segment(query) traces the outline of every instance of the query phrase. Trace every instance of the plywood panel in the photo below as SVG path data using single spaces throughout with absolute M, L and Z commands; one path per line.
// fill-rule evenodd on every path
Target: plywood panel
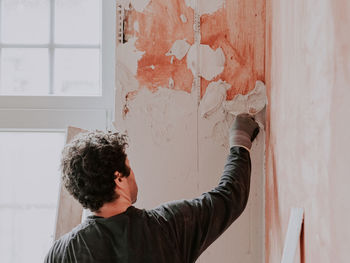
M 63 235 L 69 232 L 76 226 L 81 223 L 81 221 L 83 210 L 82 206 L 70 195 L 62 183 L 61 182 L 57 214 L 55 236 L 55 240 L 59 239 Z M 68 143 L 78 134 L 82 132 L 87 131 L 82 129 L 74 127 L 67 127 L 66 143 Z

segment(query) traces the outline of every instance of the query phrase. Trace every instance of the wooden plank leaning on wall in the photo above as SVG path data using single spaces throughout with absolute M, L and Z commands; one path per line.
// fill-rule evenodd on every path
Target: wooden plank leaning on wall
M 69 232 L 76 226 L 81 223 L 83 209 L 79 202 L 74 199 L 68 192 L 61 181 L 60 186 L 60 190 L 58 208 L 56 218 L 55 240 L 59 239 L 60 237 Z M 66 134 L 66 143 L 68 143 L 78 134 L 87 131 L 82 129 L 74 127 L 68 127 Z

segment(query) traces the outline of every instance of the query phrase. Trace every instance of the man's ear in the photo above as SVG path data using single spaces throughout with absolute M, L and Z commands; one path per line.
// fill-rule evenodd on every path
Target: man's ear
M 117 171 L 113 174 L 115 175 L 115 179 L 118 181 L 121 181 L 122 174 Z
M 115 177 L 115 183 L 120 187 L 124 180 L 123 180 L 124 178 L 122 174 L 119 172 L 117 171 L 114 173 Z

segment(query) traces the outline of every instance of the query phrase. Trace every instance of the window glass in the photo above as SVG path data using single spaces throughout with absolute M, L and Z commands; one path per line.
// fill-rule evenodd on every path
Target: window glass
M 99 60 L 99 49 L 56 49 L 55 54 L 55 76 L 54 93 L 61 95 L 77 95 L 81 94 L 88 95 L 100 95 L 99 74 L 100 65 Z
M 101 47 L 100 42 L 101 34 L 101 6 L 102 0 L 57 0 L 53 1 L 47 0 L 0 0 L 1 6 L 0 21 L 1 27 L 0 34 L 0 95 L 23 95 L 46 96 L 50 95 L 83 96 L 102 96 L 100 75 L 101 67 Z
M 1 38 L 3 43 L 9 43 L 26 44 L 33 43 L 40 44 L 49 42 L 49 29 L 50 25 L 49 21 L 50 9 L 50 0 L 2 0 L 1 13 L 1 30 L 2 34 Z
M 32 49 L 34 48 L 3 48 L 1 51 L 1 79 L 0 94 L 5 94 L 10 95 L 14 94 L 31 95 L 44 95 L 49 93 L 49 58 L 48 49 L 40 48 Z
M 64 144 L 65 133 L 43 132 L 0 132 L 0 244 L 0 248 L 1 262 L 9 262 L 13 263 L 22 262 L 42 262 L 45 256 L 52 244 L 55 226 L 56 210 L 58 198 L 59 184 L 60 179 L 59 166 L 60 155 Z
M 74 44 L 99 44 L 100 40 L 100 26 L 99 28 L 100 20 L 99 14 L 100 12 L 99 0 L 55 0 L 55 9 L 56 13 L 55 18 L 55 43 Z

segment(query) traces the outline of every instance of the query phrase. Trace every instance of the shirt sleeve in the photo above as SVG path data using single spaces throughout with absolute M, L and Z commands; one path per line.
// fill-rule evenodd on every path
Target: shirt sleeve
M 245 148 L 234 146 L 230 150 L 225 167 L 218 186 L 212 190 L 192 200 L 187 200 L 177 201 L 165 204 L 155 209 L 164 219 L 164 223 L 171 239 L 175 242 L 175 246 L 184 262 L 194 262 L 207 247 L 213 242 L 239 217 L 246 207 L 249 193 L 250 184 L 251 164 L 249 152 Z

